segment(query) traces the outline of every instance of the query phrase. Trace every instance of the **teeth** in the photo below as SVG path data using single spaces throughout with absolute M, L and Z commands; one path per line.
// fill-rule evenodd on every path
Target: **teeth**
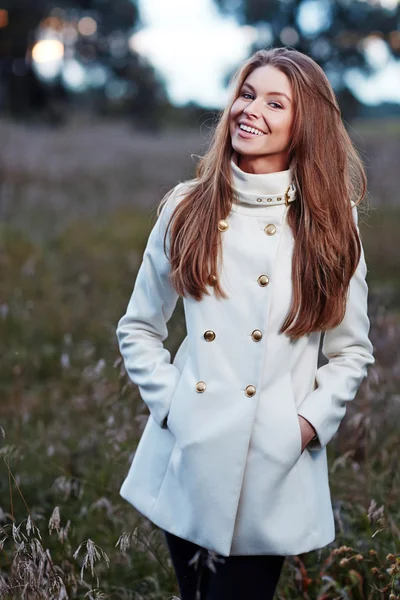
M 254 128 L 246 126 L 247 125 L 240 124 L 239 127 L 240 128 L 245 131 L 250 132 L 256 135 L 264 135 L 264 133 Z

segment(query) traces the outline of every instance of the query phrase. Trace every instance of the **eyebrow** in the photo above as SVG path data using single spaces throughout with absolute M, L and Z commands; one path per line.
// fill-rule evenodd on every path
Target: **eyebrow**
M 291 102 L 291 100 L 285 93 L 281 92 L 280 92 L 270 91 L 272 92 L 267 92 L 266 95 L 275 95 L 282 96 L 286 97 L 289 102 Z M 247 83 L 243 83 L 242 87 L 248 86 L 246 87 L 250 88 L 254 93 L 255 91 L 255 90 L 253 86 L 251 84 Z

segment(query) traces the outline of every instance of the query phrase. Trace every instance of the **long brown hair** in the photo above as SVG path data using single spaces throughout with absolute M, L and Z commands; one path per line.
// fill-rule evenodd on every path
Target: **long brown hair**
M 230 100 L 220 115 L 208 149 L 197 165 L 196 178 L 189 181 L 184 198 L 178 203 L 168 224 L 164 244 L 170 226 L 170 243 L 171 283 L 181 296 L 189 295 L 198 300 L 210 292 L 210 275 L 217 275 L 212 290 L 220 299 L 229 297 L 222 288 L 218 276 L 221 242 L 217 223 L 228 216 L 233 201 L 231 168 L 230 163 L 233 152 L 230 134 L 230 111 L 245 80 L 252 71 L 261 66 L 270 65 L 285 73 L 291 83 L 294 101 L 294 122 L 288 156 L 297 192 L 297 200 L 288 206 L 287 219 L 294 236 L 292 267 L 293 299 L 289 312 L 279 331 L 295 339 L 315 331 L 325 330 L 337 326 L 344 317 L 348 285 L 362 255 L 359 234 L 352 214 L 351 199 L 358 205 L 366 194 L 366 175 L 361 161 L 343 124 L 337 100 L 328 79 L 318 64 L 305 54 L 290 48 L 260 49 L 246 60 L 231 80 L 232 90 Z M 160 201 L 160 207 L 169 197 L 172 190 Z

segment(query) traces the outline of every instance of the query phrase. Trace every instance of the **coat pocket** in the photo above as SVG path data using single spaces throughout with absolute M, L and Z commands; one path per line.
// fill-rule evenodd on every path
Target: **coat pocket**
M 303 452 L 302 449 L 302 435 L 300 423 L 300 419 L 298 414 L 297 409 L 296 401 L 293 387 L 293 383 L 290 371 L 289 373 L 290 389 L 290 398 L 294 414 L 296 421 L 297 429 L 296 427 L 298 442 L 298 457 L 299 459 Z
M 172 423 L 174 410 L 175 406 L 175 402 L 174 402 L 181 387 L 183 379 L 189 363 L 189 355 L 186 359 L 177 384 L 170 400 L 170 405 L 166 420 L 166 425 L 169 430 L 173 435 Z
M 278 467 L 282 474 L 291 470 L 301 457 L 301 429 L 291 382 L 290 370 L 285 370 L 274 382 L 267 385 L 263 393 L 257 416 L 257 428 L 253 442 L 261 453 L 265 454 L 266 458 Z

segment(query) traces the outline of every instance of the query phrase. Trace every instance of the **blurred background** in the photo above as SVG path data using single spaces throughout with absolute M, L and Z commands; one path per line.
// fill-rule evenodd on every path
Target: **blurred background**
M 398 468 L 400 433 L 400 360 L 399 279 L 400 195 L 398 181 L 400 138 L 400 6 L 398 0 L 63 0 L 0 0 L 0 436 L 0 598 L 99 598 L 166 599 L 179 595 L 170 561 L 161 533 L 117 494 L 148 416 L 147 410 L 125 372 L 117 346 L 114 328 L 125 310 L 160 198 L 175 184 L 195 175 L 196 156 L 204 152 L 227 96 L 227 83 L 239 64 L 259 47 L 292 46 L 312 56 L 324 68 L 338 97 L 345 124 L 367 168 L 368 196 L 359 217 L 368 270 L 370 321 L 376 360 L 328 450 L 337 539 L 330 547 L 286 560 L 277 599 L 400 599 L 400 477 Z M 181 299 L 169 324 L 167 346 L 173 356 L 185 334 Z

